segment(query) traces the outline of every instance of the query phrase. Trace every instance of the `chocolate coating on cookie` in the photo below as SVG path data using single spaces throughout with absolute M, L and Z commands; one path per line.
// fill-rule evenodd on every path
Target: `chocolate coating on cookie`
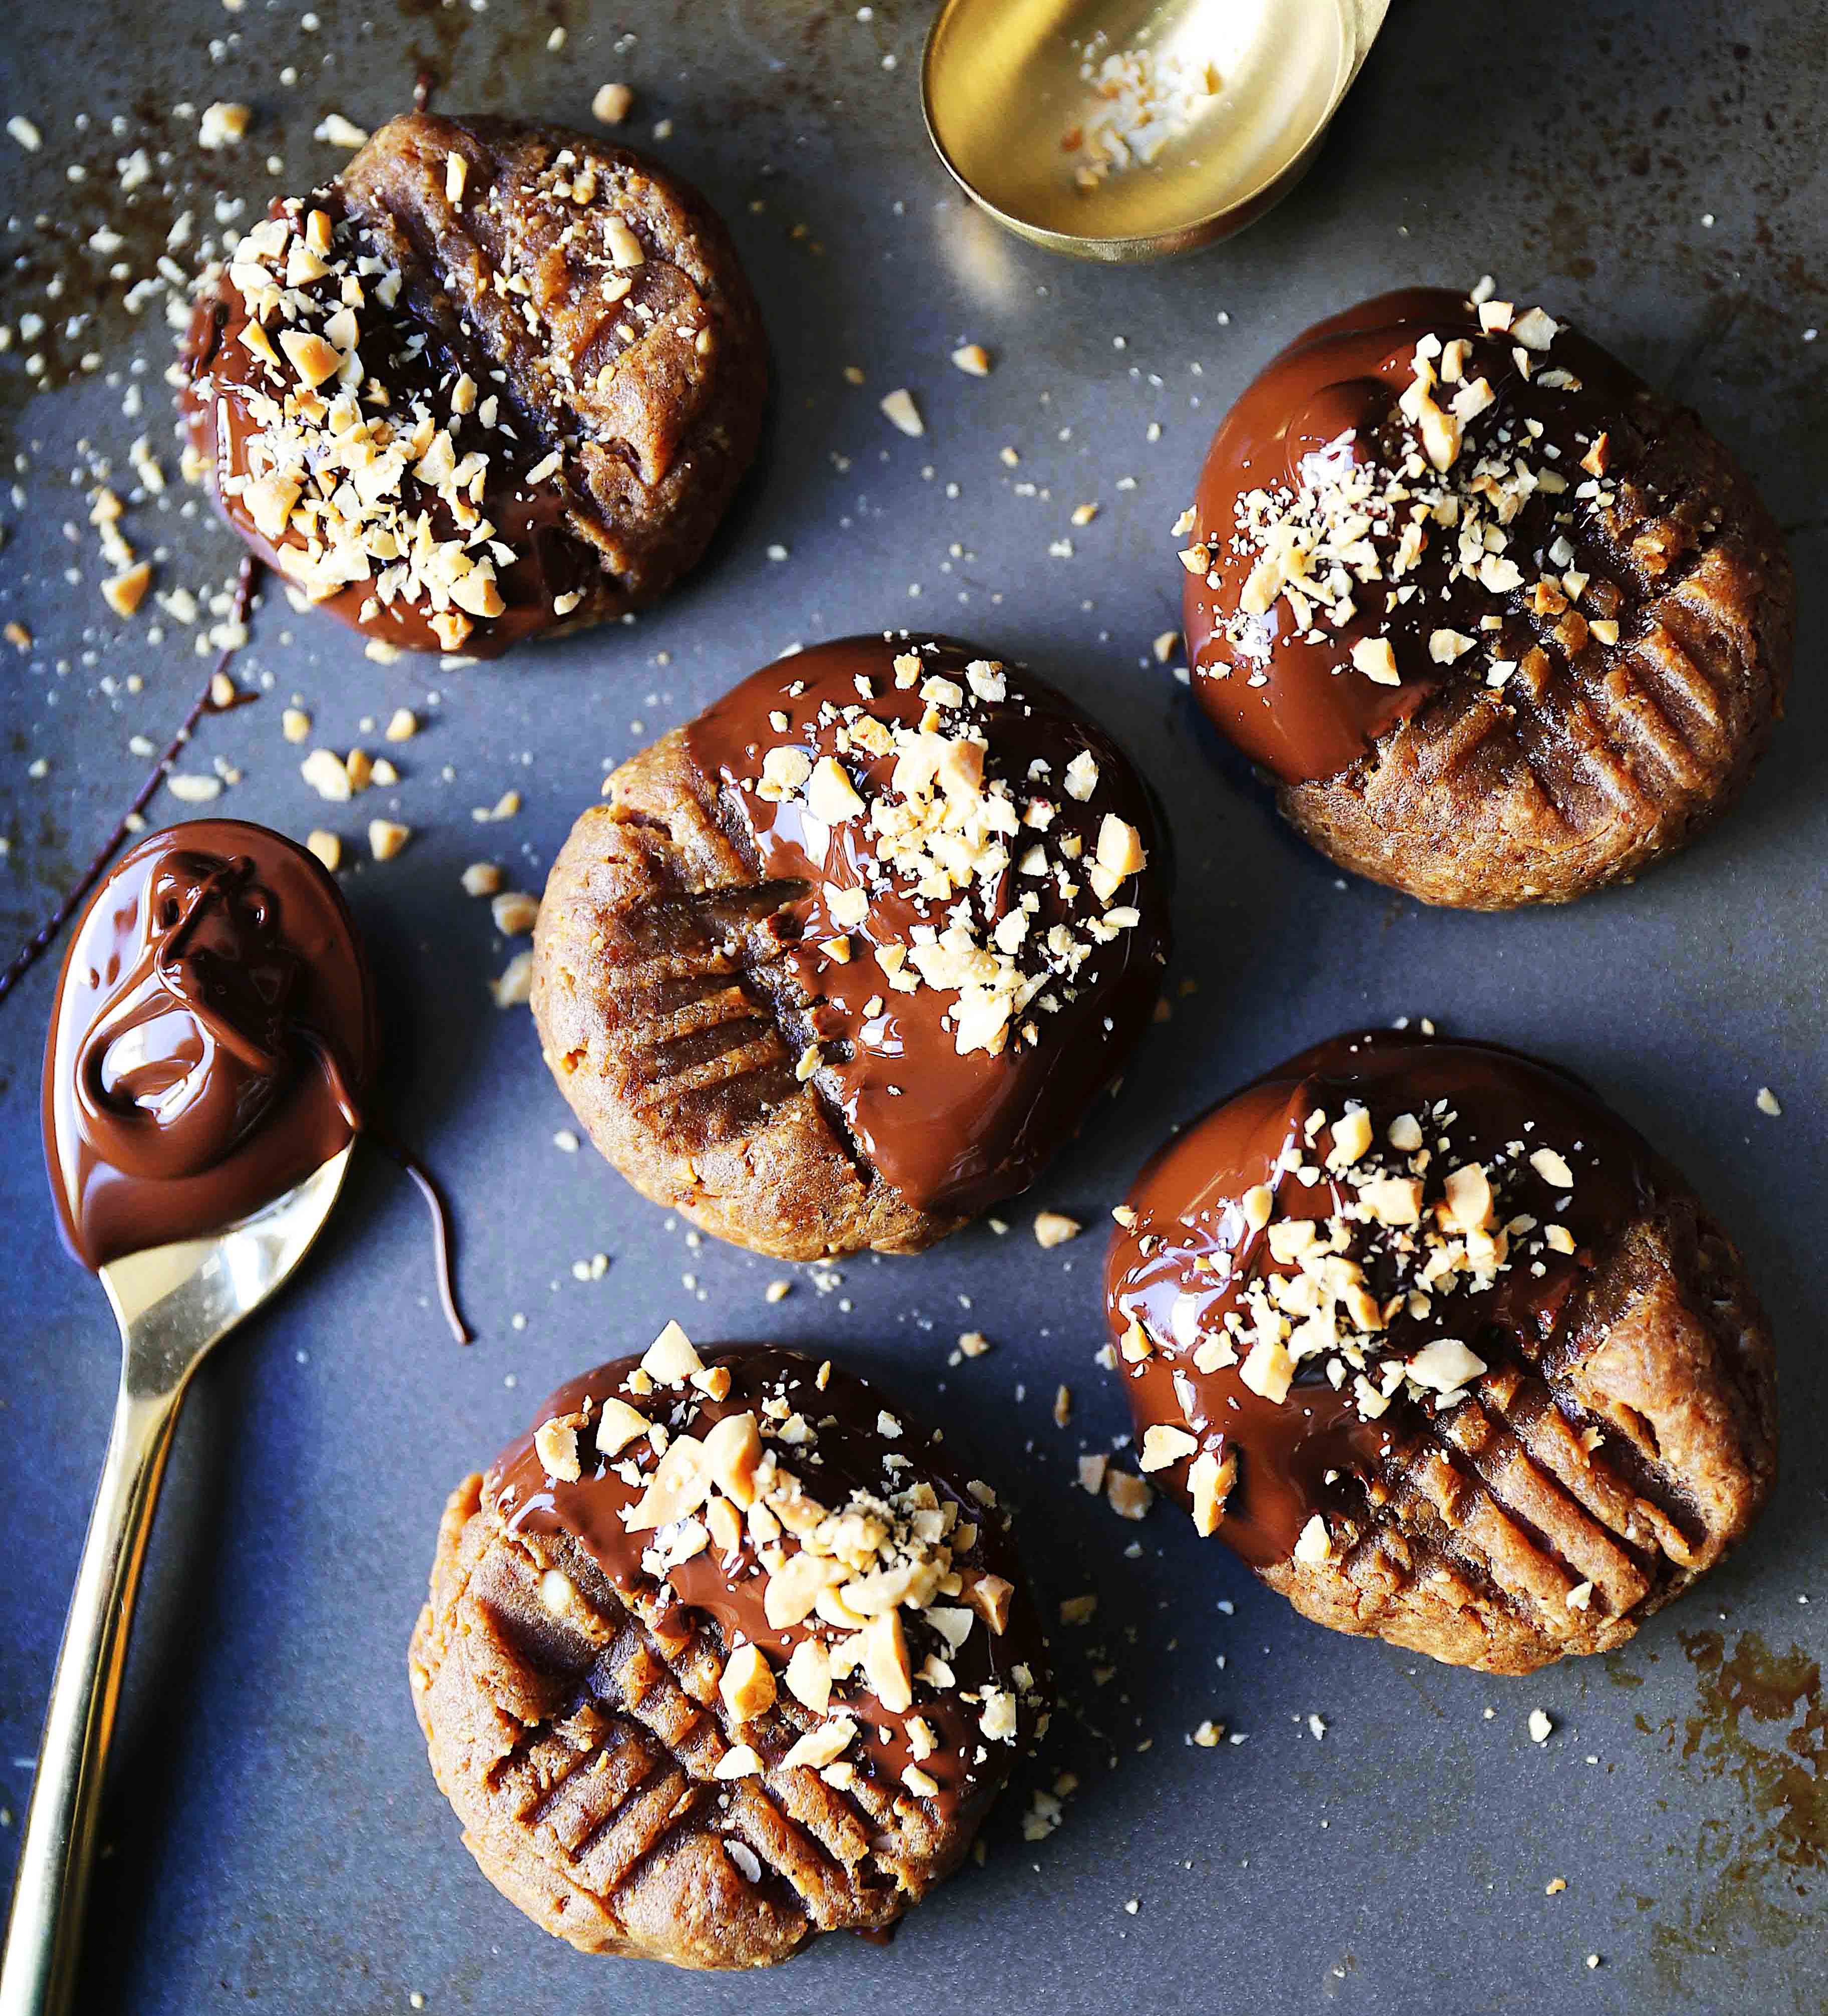
M 957 1864 L 1019 1753 L 1045 1726 L 1045 1647 L 991 1490 L 950 1463 L 930 1436 L 856 1377 L 791 1351 L 757 1346 L 698 1351 L 671 1325 L 646 1355 L 604 1366 L 553 1395 L 529 1431 L 452 1500 L 432 1597 L 413 1643 L 414 1692 L 436 1769 L 486 1874 L 525 1909 L 532 1891 L 564 1903 L 533 1913 L 585 1949 L 636 1953 L 694 1967 L 753 1964 L 787 1957 L 813 1931 L 886 1925 Z M 488 1750 L 535 1762 L 561 1731 L 590 1809 L 549 1827 Z M 687 1874 L 651 1897 L 649 1870 L 683 1859 Z M 467 1560 L 460 1595 L 443 1579 L 452 1546 Z
M 228 520 L 256 553 L 343 619 L 394 646 L 494 655 L 530 635 L 579 627 L 652 601 L 701 553 L 757 445 L 766 385 L 762 339 L 755 305 L 725 230 L 696 193 L 636 154 L 561 130 L 412 113 L 380 128 L 336 181 L 307 199 L 276 201 L 200 301 L 186 345 L 185 411 L 194 449 Z
M 1308 1615 L 1462 1662 L 1510 1672 L 1617 1643 L 1742 1536 L 1768 1495 L 1775 1455 L 1770 1339 L 1738 1258 L 1678 1173 L 1575 1078 L 1500 1047 L 1377 1031 L 1336 1039 L 1294 1058 L 1210 1113 L 1148 1165 L 1127 1201 L 1108 1267 L 1109 1312 L 1142 1442 L 1143 1467 Z
M 376 1017 L 368 965 L 341 895 L 319 862 L 283 836 L 243 822 L 193 821 L 146 837 L 126 855 L 96 891 L 74 931 L 56 994 L 43 1078 L 44 1137 L 52 1191 L 67 1243 L 93 1269 L 131 1252 L 219 1230 L 283 1194 L 352 1139 L 377 1060 Z
M 763 877 L 799 887 L 783 922 L 785 958 L 819 1049 L 819 1076 L 864 1153 L 905 1199 L 923 1211 L 970 1213 L 1032 1182 L 1147 1021 L 1158 992 L 1167 939 L 1161 844 L 1141 783 L 1111 741 L 1056 693 L 959 644 L 860 637 L 815 647 L 759 672 L 687 727 L 687 746 L 711 787 L 734 803 Z
M 1634 869 L 1691 835 L 1736 795 L 1763 745 L 1788 675 L 1794 591 L 1777 531 L 1725 452 L 1598 345 L 1538 309 L 1418 288 L 1379 297 L 1309 329 L 1274 360 L 1235 405 L 1214 439 L 1184 531 L 1184 620 L 1196 697 L 1222 730 L 1282 781 L 1283 809 L 1334 859 L 1432 900 L 1482 908 L 1565 898 Z
M 553 869 L 535 935 L 533 1009 L 555 1076 L 603 1153 L 647 1194 L 737 1243 L 799 1259 L 856 1249 L 915 1250 L 1032 1180 L 1120 1065 L 1150 1015 L 1167 949 L 1166 846 L 1143 785 L 1115 744 L 1071 704 L 1024 672 L 944 639 L 877 636 L 840 640 L 780 661 L 613 776 L 611 805 L 585 813 Z

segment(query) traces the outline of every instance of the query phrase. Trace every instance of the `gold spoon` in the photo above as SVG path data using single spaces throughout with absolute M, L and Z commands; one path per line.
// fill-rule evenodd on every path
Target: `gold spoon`
M 63 2016 L 74 1993 L 106 1760 L 124 1675 L 131 1619 L 154 1508 L 181 1402 L 192 1373 L 211 1347 L 271 1296 L 289 1277 L 326 1220 L 348 1167 L 352 1143 L 274 1202 L 215 1235 L 128 1254 L 99 1270 L 123 1338 L 122 1371 L 108 1449 L 57 1661 L 23 1833 L 0 1975 L 0 2016 Z
M 1074 257 L 1115 261 L 1144 260 L 1192 249 L 1241 230 L 1288 192 L 1306 169 L 1383 22 L 1389 0 L 945 0 L 928 39 L 923 64 L 923 104 L 930 138 L 946 167 L 973 200 L 1004 226 L 1036 243 Z

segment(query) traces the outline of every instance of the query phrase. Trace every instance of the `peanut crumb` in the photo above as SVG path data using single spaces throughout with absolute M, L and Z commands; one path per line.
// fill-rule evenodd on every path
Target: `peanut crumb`
M 344 759 L 331 750 L 322 747 L 313 750 L 301 765 L 301 774 L 305 782 L 321 798 L 331 802 L 346 802 L 353 794 L 354 787 Z
M 630 86 L 621 82 L 608 82 L 600 86 L 592 99 L 592 114 L 601 124 L 617 126 L 626 120 L 633 106 L 633 94 Z
M 1117 1516 L 1130 1521 L 1140 1521 L 1145 1516 L 1153 1499 L 1151 1488 L 1141 1477 L 1113 1467 L 1107 1470 L 1105 1481 L 1106 1500 Z
M 508 936 L 519 936 L 531 932 L 538 918 L 539 906 L 539 899 L 524 891 L 508 891 L 495 895 L 492 902 L 492 915 L 496 930 Z
M 150 584 L 152 571 L 150 563 L 143 560 L 102 581 L 101 594 L 113 613 L 124 619 L 133 616 L 142 601 Z
M 495 1003 L 499 1010 L 527 1003 L 530 999 L 532 971 L 532 953 L 525 950 L 514 956 L 499 977 L 489 983 Z
M 886 394 L 879 403 L 881 411 L 896 429 L 908 437 L 918 437 L 925 434 L 924 423 L 911 394 L 905 388 L 898 388 Z

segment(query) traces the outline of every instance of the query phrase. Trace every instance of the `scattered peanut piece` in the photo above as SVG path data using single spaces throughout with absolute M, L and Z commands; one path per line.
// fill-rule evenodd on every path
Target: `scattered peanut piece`
M 989 376 L 993 360 L 982 345 L 973 343 L 963 345 L 951 352 L 951 362 L 961 373 L 981 378 Z
M 332 802 L 347 802 L 353 794 L 354 787 L 343 758 L 328 748 L 321 747 L 312 750 L 301 765 L 301 774 L 305 783 L 323 799 Z
M 501 869 L 492 862 L 479 861 L 471 864 L 462 872 L 461 884 L 465 893 L 472 898 L 492 896 L 500 889 L 503 878 Z
M 1037 1243 L 1043 1249 L 1051 1249 L 1076 1237 L 1082 1229 L 1080 1222 L 1062 1213 L 1045 1209 L 1037 1214 L 1033 1222 L 1033 1233 Z
M 905 388 L 897 388 L 884 397 L 879 403 L 881 411 L 895 427 L 909 437 L 918 437 L 925 434 L 924 423 L 911 394 Z
M 368 828 L 368 838 L 373 858 L 378 862 L 384 862 L 397 857 L 412 837 L 412 828 L 397 822 L 383 819 L 370 820 Z
M 516 955 L 499 977 L 489 984 L 496 1005 L 499 1010 L 527 1003 L 530 999 L 533 956 L 530 951 L 524 951 Z
M 416 717 L 409 708 L 401 707 L 395 709 L 390 718 L 384 731 L 386 740 L 393 742 L 402 742 L 412 738 L 417 733 L 419 724 Z
M 213 151 L 239 145 L 246 133 L 251 118 L 251 107 L 243 103 L 222 100 L 207 106 L 201 115 L 198 134 L 198 145 L 204 149 Z
M 592 99 L 592 114 L 600 123 L 610 125 L 620 124 L 626 120 L 633 106 L 634 95 L 630 87 L 622 82 L 608 82 L 600 86 Z
M 283 738 L 291 743 L 302 743 L 308 738 L 312 727 L 312 718 L 309 714 L 295 707 L 288 707 L 282 711 L 280 723 Z
M 1106 1500 L 1117 1516 L 1131 1521 L 1140 1521 L 1145 1516 L 1153 1499 L 1151 1488 L 1141 1478 L 1114 1467 L 1107 1469 L 1105 1481 Z
M 508 891 L 495 895 L 492 902 L 492 914 L 496 929 L 508 936 L 522 935 L 532 931 L 539 914 L 539 905 L 538 899 L 524 891 Z
M 141 561 L 101 582 L 101 594 L 114 614 L 124 619 L 132 617 L 142 601 L 150 584 L 152 572 L 150 563 Z
M 326 116 L 314 130 L 313 139 L 352 152 L 366 145 L 370 137 L 367 130 L 356 124 L 339 113 L 333 112 Z
M 308 851 L 312 854 L 329 872 L 334 873 L 340 868 L 341 862 L 341 841 L 335 832 L 315 828 L 307 837 L 305 845 Z

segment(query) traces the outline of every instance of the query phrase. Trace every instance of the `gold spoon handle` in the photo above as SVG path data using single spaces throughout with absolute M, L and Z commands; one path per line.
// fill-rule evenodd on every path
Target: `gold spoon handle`
M 182 1388 L 154 1395 L 132 1395 L 124 1381 L 117 1401 L 108 1449 L 59 1651 L 24 1827 L 0 1975 L 0 2016 L 65 2016 L 74 1993 L 106 1761 L 121 1690 L 133 1606 Z

